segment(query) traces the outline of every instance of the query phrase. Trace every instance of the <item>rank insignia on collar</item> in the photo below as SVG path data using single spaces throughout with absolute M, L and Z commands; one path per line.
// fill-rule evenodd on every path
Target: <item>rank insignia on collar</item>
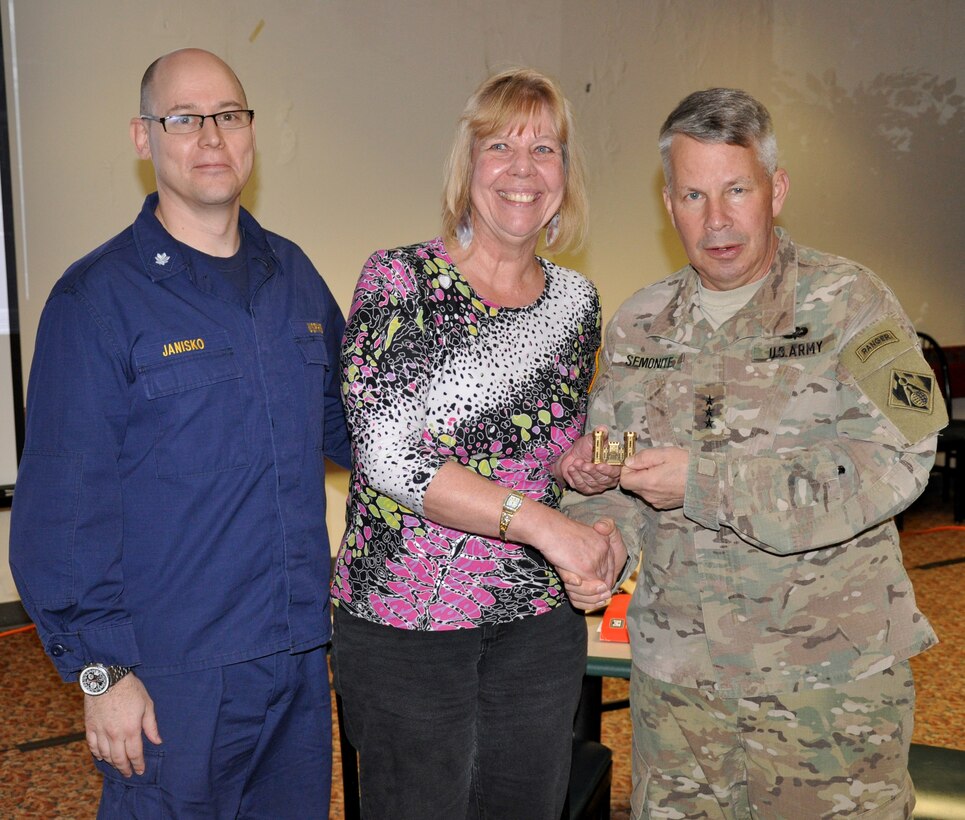
M 171 260 L 168 254 L 162 252 L 158 252 L 155 256 L 154 260 L 156 264 L 163 267 Z
M 930 375 L 903 370 L 893 369 L 891 375 L 891 389 L 888 401 L 889 406 L 930 414 L 934 411 L 934 378 Z

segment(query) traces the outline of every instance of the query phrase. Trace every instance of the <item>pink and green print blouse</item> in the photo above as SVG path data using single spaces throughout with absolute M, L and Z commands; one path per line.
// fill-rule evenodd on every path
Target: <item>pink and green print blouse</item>
M 600 306 L 595 287 L 580 274 L 539 258 L 545 278 L 544 291 L 533 304 L 518 308 L 504 308 L 477 295 L 456 268 L 440 238 L 429 242 L 373 254 L 364 266 L 353 299 L 342 348 L 342 395 L 353 445 L 353 461 L 346 529 L 333 580 L 332 598 L 336 606 L 369 621 L 406 629 L 447 630 L 504 622 L 543 613 L 566 601 L 562 585 L 552 566 L 534 548 L 443 527 L 423 515 L 424 494 L 440 466 L 451 460 L 491 480 L 550 506 L 558 506 L 562 490 L 550 473 L 551 464 L 582 434 L 588 389 L 600 340 Z

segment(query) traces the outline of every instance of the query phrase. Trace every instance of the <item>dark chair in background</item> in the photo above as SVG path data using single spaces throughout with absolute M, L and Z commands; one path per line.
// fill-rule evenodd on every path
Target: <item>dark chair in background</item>
M 573 756 L 567 797 L 562 820 L 610 820 L 610 811 L 612 774 L 612 752 L 610 748 L 595 741 L 573 738 Z
M 965 470 L 962 463 L 962 456 L 965 452 L 965 419 L 953 419 L 952 385 L 947 357 L 937 341 L 927 333 L 918 333 L 925 359 L 931 366 L 938 381 L 938 387 L 947 410 L 950 421 L 948 427 L 939 433 L 938 439 L 937 452 L 943 455 L 943 464 L 935 468 L 942 476 L 942 495 L 944 501 L 953 496 L 953 515 L 956 523 L 965 520 Z
M 913 814 L 914 820 L 954 820 L 965 817 L 965 751 L 955 749 L 916 744 L 910 746 L 909 771 L 915 787 L 917 801 Z

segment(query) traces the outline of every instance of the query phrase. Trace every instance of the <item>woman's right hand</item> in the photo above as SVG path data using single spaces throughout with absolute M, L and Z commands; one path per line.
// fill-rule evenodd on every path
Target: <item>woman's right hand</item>
M 513 539 L 530 544 L 540 551 L 547 560 L 559 570 L 579 577 L 583 583 L 607 583 L 613 575 L 610 538 L 591 527 L 569 518 L 558 511 L 535 502 L 523 505 L 514 522 L 518 527 Z
M 593 528 L 608 539 L 609 547 L 609 561 L 606 578 L 602 580 L 585 580 L 578 575 L 568 570 L 557 567 L 560 577 L 564 584 L 568 598 L 575 608 L 587 611 L 597 609 L 608 604 L 614 593 L 616 584 L 622 574 L 628 559 L 628 555 L 619 530 L 612 519 L 604 518 L 594 523 Z
M 601 521 L 592 527 L 569 518 L 561 512 L 530 498 L 525 498 L 521 507 L 510 519 L 505 535 L 510 541 L 533 545 L 557 570 L 579 579 L 580 584 L 604 584 L 608 590 L 623 564 L 615 569 L 611 545 L 614 527 L 601 527 Z M 427 517 L 445 526 L 498 538 L 499 511 L 505 501 L 508 490 L 451 461 L 440 468 L 425 494 L 424 511 Z

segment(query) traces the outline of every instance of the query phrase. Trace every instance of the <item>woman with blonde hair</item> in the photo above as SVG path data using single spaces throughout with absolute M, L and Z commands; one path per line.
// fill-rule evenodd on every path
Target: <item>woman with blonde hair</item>
M 588 586 L 612 584 L 621 547 L 611 521 L 585 527 L 557 510 L 564 483 L 582 488 L 613 480 L 606 467 L 562 456 L 581 438 L 588 389 L 600 340 L 600 308 L 596 290 L 586 278 L 535 254 L 540 237 L 552 251 L 580 245 L 586 232 L 586 192 L 569 106 L 554 81 L 531 69 L 514 69 L 490 78 L 469 98 L 447 163 L 442 237 L 373 255 L 366 261 L 353 299 L 342 350 L 343 394 L 354 452 L 347 527 L 333 582 L 335 685 L 342 698 L 346 732 L 359 754 L 363 816 L 375 818 L 560 818 L 568 779 L 573 721 L 585 664 L 585 622 L 568 604 L 559 573 L 581 577 Z

